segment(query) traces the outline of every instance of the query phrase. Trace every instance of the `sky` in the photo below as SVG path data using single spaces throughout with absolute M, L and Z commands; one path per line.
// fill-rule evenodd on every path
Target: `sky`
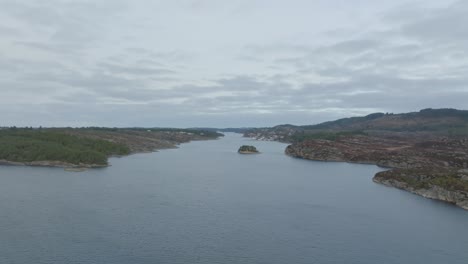
M 283 124 L 312 124 L 344 117 L 364 115 L 376 112 L 397 113 L 415 111 L 425 108 L 468 108 L 468 0 L 460 0 L 178 0 L 170 1 L 144 0 L 0 0 L 0 126 L 36 126 L 185 127 L 259 127 Z

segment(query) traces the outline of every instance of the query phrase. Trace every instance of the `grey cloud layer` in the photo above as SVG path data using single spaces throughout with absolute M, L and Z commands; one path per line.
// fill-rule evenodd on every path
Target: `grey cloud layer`
M 209 1 L 187 1 L 179 5 L 137 0 L 133 6 L 125 1 L 64 1 L 58 0 L 43 2 L 1 0 L 0 21 L 4 21 L 0 27 L 0 109 L 4 113 L 0 125 L 57 125 L 160 126 L 262 126 L 283 123 L 309 124 L 345 116 L 367 114 L 374 111 L 393 112 L 412 111 L 427 107 L 446 107 L 465 108 L 468 97 L 468 1 L 458 1 L 434 8 L 404 0 L 399 7 L 382 11 L 369 1 L 369 12 L 375 24 L 364 28 L 351 20 L 347 30 L 342 23 L 329 25 L 327 34 L 321 27 L 311 36 L 304 35 L 313 24 L 275 24 L 278 19 L 262 7 L 262 0 L 251 6 L 246 0 L 224 7 Z M 265 21 L 271 23 L 271 32 L 264 32 L 266 41 L 250 38 L 256 32 L 235 24 L 241 18 L 259 21 L 254 15 L 261 15 Z M 162 21 L 143 12 L 145 5 L 149 8 L 176 11 L 187 18 Z M 227 32 L 197 27 L 217 22 L 234 31 Z M 310 10 L 329 7 L 298 0 L 296 4 Z M 214 12 L 229 13 L 225 20 L 213 21 L 206 15 Z M 276 11 L 289 4 L 278 0 L 272 4 Z M 184 34 L 193 34 L 194 42 L 181 43 Z M 199 41 L 193 29 L 200 29 L 200 36 L 213 38 Z M 284 17 L 296 15 L 293 7 Z M 353 12 L 352 7 L 344 5 L 345 11 Z

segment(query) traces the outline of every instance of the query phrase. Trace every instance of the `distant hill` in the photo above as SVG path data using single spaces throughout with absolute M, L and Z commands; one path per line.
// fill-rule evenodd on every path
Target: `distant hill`
M 355 133 L 360 134 L 372 132 L 422 132 L 452 135 L 468 135 L 468 110 L 447 109 L 424 109 L 418 112 L 414 112 L 398 114 L 386 113 L 374 113 L 366 116 L 345 118 L 313 125 L 298 126 L 286 124 L 268 128 L 259 128 L 246 131 L 244 136 L 267 140 L 275 140 L 287 142 L 300 141 L 306 138 L 334 138 L 336 135 L 346 133 Z
M 211 128 L 201 127 L 197 127 L 195 128 L 187 128 L 190 130 L 200 130 L 204 131 L 221 132 L 228 132 L 239 133 L 243 133 L 249 130 L 254 129 L 252 128 L 244 128 L 246 127 L 240 128 Z
M 468 133 L 468 111 L 464 110 L 450 109 L 424 109 L 418 112 L 398 114 L 375 113 L 362 117 L 355 117 L 345 118 L 333 121 L 325 122 L 317 125 L 301 126 L 302 129 L 309 130 L 376 130 L 399 131 L 425 131 L 461 133 Z

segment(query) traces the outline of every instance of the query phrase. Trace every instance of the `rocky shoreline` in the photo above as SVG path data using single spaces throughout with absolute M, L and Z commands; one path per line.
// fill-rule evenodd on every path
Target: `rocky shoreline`
M 84 169 L 99 168 L 103 168 L 108 166 L 110 165 L 92 164 L 84 164 L 82 163 L 78 164 L 74 164 L 65 162 L 57 161 L 41 161 L 23 162 L 19 162 L 4 160 L 0 160 L 0 165 L 17 166 L 23 166 L 44 167 L 54 167 L 68 169 Z
M 389 170 L 377 173 L 373 178 L 374 182 L 404 190 L 428 198 L 447 202 L 468 210 L 468 140 L 464 138 L 433 137 L 429 139 L 423 139 L 417 136 L 412 137 L 404 136 L 354 136 L 340 138 L 334 141 L 324 140 L 313 140 L 289 145 L 284 152 L 289 156 L 318 161 L 332 161 L 370 164 L 374 164 L 382 167 L 389 168 Z
M 377 183 L 407 191 L 430 199 L 438 200 L 453 204 L 462 208 L 468 211 L 468 194 L 467 190 L 452 188 L 446 185 L 442 186 L 431 183 L 430 175 L 422 173 L 413 172 L 410 174 L 404 171 L 394 170 L 379 172 L 373 177 L 373 181 Z M 465 177 L 468 181 L 468 171 L 460 170 L 461 178 Z M 418 181 L 419 183 L 415 184 L 410 181 Z M 446 177 L 446 175 L 439 175 L 439 177 Z M 406 177 L 406 179 L 402 179 L 401 176 Z M 435 177 L 431 179 L 436 179 Z
M 244 151 L 238 151 L 239 154 L 259 154 L 259 152 Z

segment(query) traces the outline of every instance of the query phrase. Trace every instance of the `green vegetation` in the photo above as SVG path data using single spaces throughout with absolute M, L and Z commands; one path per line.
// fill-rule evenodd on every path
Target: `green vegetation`
M 445 176 L 438 176 L 431 178 L 427 179 L 413 178 L 408 176 L 404 177 L 403 176 L 395 177 L 398 181 L 406 182 L 410 186 L 416 189 L 427 189 L 431 186 L 438 186 L 444 189 L 454 191 L 463 191 L 468 192 L 468 182 L 465 181 L 459 178 L 447 175 Z
M 0 160 L 26 163 L 31 162 L 48 161 L 61 162 L 79 165 L 107 165 L 107 157 L 114 155 L 126 155 L 132 152 L 148 151 L 175 146 L 179 143 L 187 142 L 193 139 L 213 139 L 224 135 L 211 131 L 205 131 L 188 129 L 158 128 L 108 128 L 104 127 L 60 128 L 21 128 L 12 127 L 8 128 L 0 128 Z
M 239 148 L 238 152 L 243 153 L 258 153 L 258 149 L 257 151 L 256 147 L 247 145 L 244 145 Z
M 449 176 L 440 176 L 442 177 L 437 177 L 428 181 L 433 185 L 439 186 L 441 187 L 448 190 L 452 190 L 468 192 L 468 182 L 461 179 L 457 177 Z
M 297 143 L 309 140 L 315 140 L 319 139 L 333 141 L 337 140 L 339 137 L 344 136 L 363 135 L 367 135 L 365 132 L 361 131 L 352 131 L 330 132 L 312 132 L 304 131 L 301 133 L 296 133 L 291 136 L 291 140 L 293 143 Z
M 381 172 L 383 174 L 389 176 L 389 178 L 393 179 L 399 182 L 403 182 L 412 187 L 416 189 L 426 189 L 430 187 L 429 182 L 426 180 L 422 180 L 414 176 L 412 170 L 404 170 L 405 173 L 401 173 L 402 170 L 395 169 L 391 171 Z M 411 173 L 409 174 L 406 173 Z
M 8 129 L 0 130 L 0 159 L 5 160 L 19 162 L 46 161 L 58 161 L 75 164 L 88 164 L 107 165 L 107 157 L 113 155 L 125 155 L 130 153 L 129 147 L 103 140 L 93 139 L 69 135 L 59 131 L 53 130 L 45 130 L 41 129 L 37 130 L 12 128 Z

